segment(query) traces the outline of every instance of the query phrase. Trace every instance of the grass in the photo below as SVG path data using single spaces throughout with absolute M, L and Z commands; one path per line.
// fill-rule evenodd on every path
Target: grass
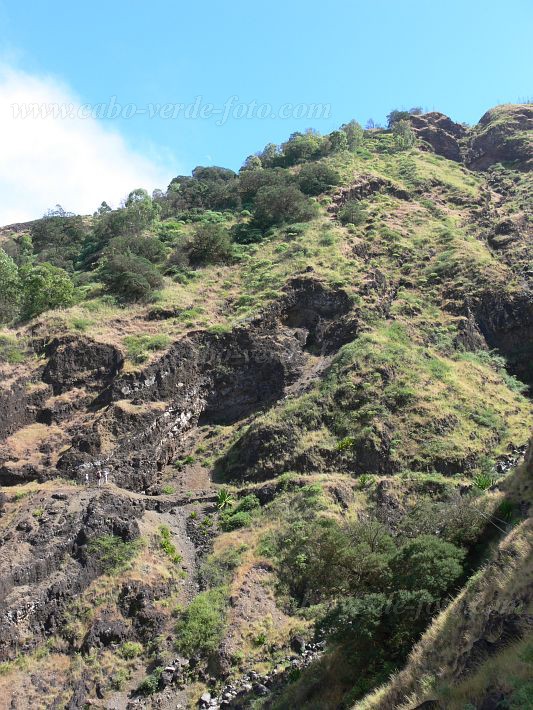
M 182 612 L 175 628 L 176 639 L 175 643 L 177 651 L 185 655 L 192 655 L 198 653 L 206 656 L 216 650 L 223 636 L 226 622 L 227 592 L 225 588 L 219 587 L 198 594 L 189 605 L 186 610 Z
M 0 334 L 0 363 L 7 363 L 12 365 L 24 362 L 27 357 L 27 352 L 25 340 L 8 334 Z
M 89 554 L 95 558 L 102 567 L 105 572 L 109 574 L 118 574 L 128 568 L 131 563 L 143 545 L 142 541 L 139 539 L 132 541 L 124 541 L 119 537 L 112 534 L 105 534 L 90 541 L 87 546 Z
M 126 336 L 123 341 L 126 348 L 127 356 L 133 363 L 138 364 L 145 362 L 148 358 L 150 353 L 157 351 L 164 350 L 170 344 L 170 337 L 161 333 L 160 335 L 136 335 Z
M 172 541 L 171 532 L 169 527 L 162 524 L 159 528 L 159 546 L 173 563 L 177 565 L 181 563 L 183 559 L 182 555 L 180 554 Z

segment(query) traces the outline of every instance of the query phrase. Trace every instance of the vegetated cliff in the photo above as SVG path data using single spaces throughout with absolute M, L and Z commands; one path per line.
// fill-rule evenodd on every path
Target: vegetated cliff
M 156 203 L 137 194 L 126 208 L 85 220 L 69 266 L 54 240 L 64 216 L 34 234 L 34 260 L 50 259 L 70 269 L 78 289 L 78 303 L 5 328 L 0 335 L 0 707 L 160 707 L 348 707 L 358 700 L 366 707 L 461 707 L 466 701 L 482 708 L 493 697 L 516 703 L 523 695 L 528 633 L 530 461 L 518 468 L 533 423 L 527 389 L 533 382 L 530 106 L 504 106 L 491 110 L 471 130 L 436 112 L 409 118 L 419 143 L 410 149 L 396 143 L 390 130 L 359 131 L 351 123 L 329 136 L 296 135 L 279 149 L 248 160 L 240 175 L 217 168 L 198 168 L 192 178 L 178 177 Z M 155 303 L 126 298 L 116 253 L 126 235 L 143 256 L 128 263 L 130 286 L 148 274 L 164 285 Z M 15 259 L 27 258 L 26 225 L 1 230 L 2 244 Z M 139 203 L 152 215 L 139 234 L 129 234 Z M 509 662 L 521 667 L 516 682 L 503 678 Z M 501 667 L 498 683 L 486 684 L 486 677 Z M 398 670 L 390 684 L 370 693 Z

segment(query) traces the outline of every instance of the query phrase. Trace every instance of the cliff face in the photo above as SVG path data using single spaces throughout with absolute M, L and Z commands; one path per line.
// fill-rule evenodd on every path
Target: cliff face
M 103 293 L 98 270 L 76 273 L 81 283 L 77 305 L 4 328 L 0 342 L 0 706 L 22 710 L 40 701 L 48 707 L 220 707 L 348 707 L 411 707 L 409 698 L 438 707 L 456 707 L 445 697 L 479 703 L 497 693 L 511 700 L 514 689 L 503 682 L 491 690 L 479 680 L 511 643 L 523 655 L 530 599 L 531 446 L 521 465 L 532 422 L 528 388 L 533 382 L 530 106 L 494 108 L 471 130 L 436 112 L 410 118 L 419 142 L 412 150 L 397 146 L 390 131 L 367 131 L 358 147 L 305 157 L 290 165 L 263 166 L 223 180 L 236 182 L 229 205 L 273 184 L 293 197 L 295 184 L 306 186 L 306 171 L 328 176 L 331 184 L 314 185 L 309 221 L 286 220 L 253 234 L 252 243 L 233 242 L 231 261 L 184 268 L 175 253 L 202 222 L 227 225 L 228 235 L 250 228 L 250 209 L 217 208 L 222 183 L 195 183 L 190 210 L 175 207 L 176 191 L 165 196 L 168 215 L 143 234 L 167 259 L 158 264 L 165 285 L 157 303 L 122 303 Z M 355 625 L 348 614 L 381 598 L 412 598 L 410 545 L 432 545 L 432 560 L 447 554 L 445 598 L 454 600 L 437 618 L 410 624 L 400 613 L 380 626 L 375 604 Z M 371 617 L 376 640 L 361 653 L 356 630 Z M 0 234 L 13 253 L 29 225 L 15 225 Z M 372 694 L 392 671 L 400 671 L 389 685 Z M 215 207 L 197 206 L 211 189 Z

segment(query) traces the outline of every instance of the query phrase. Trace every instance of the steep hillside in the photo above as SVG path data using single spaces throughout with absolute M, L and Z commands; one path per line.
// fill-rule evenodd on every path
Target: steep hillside
M 531 105 L 496 107 L 471 129 L 437 113 L 391 117 L 391 129 L 362 130 L 354 121 L 324 137 L 310 131 L 248 158 L 239 173 L 216 167 L 197 167 L 191 176 L 177 176 L 164 192 L 133 191 L 119 211 L 103 205 L 91 218 L 66 214 L 59 208 L 40 221 L 2 228 L 0 235 L 0 556 L 0 707 L 82 708 L 191 707 L 280 708 L 409 707 L 428 701 L 442 707 L 480 706 L 494 692 L 520 699 L 531 657 L 523 609 L 487 619 L 475 606 L 505 601 L 529 604 L 529 469 L 521 463 L 532 426 L 533 322 L 531 211 Z M 503 683 L 509 663 L 517 664 L 517 685 Z M 490 688 L 487 679 L 497 667 L 503 680 Z

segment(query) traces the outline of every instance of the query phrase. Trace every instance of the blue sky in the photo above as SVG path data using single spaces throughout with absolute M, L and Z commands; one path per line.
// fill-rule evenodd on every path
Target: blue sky
M 0 60 L 11 75 L 11 87 L 38 80 L 53 102 L 58 95 L 95 107 L 114 99 L 121 107 L 133 103 L 141 112 L 129 118 L 94 119 L 93 132 L 118 142 L 126 173 L 129 154 L 133 159 L 132 177 L 164 181 L 199 164 L 217 164 L 237 169 L 247 155 L 260 149 L 268 142 L 282 142 L 291 132 L 312 126 L 324 133 L 354 117 L 364 124 L 369 117 L 382 122 L 393 107 L 408 108 L 416 105 L 445 112 L 458 121 L 476 122 L 485 110 L 493 105 L 532 97 L 533 5 L 529 0 L 449 0 L 442 4 L 418 0 L 336 1 L 327 3 L 310 0 L 244 2 L 240 0 L 183 2 L 126 0 L 78 2 L 59 0 L 0 0 Z M 226 102 L 271 104 L 273 118 L 236 118 L 231 113 L 225 122 L 218 113 L 208 118 L 176 118 L 148 117 L 147 111 L 156 104 L 192 104 L 196 97 L 222 111 Z M 286 104 L 329 104 L 321 118 L 278 117 L 280 107 Z M 39 171 L 46 165 L 46 121 L 35 127 L 42 155 Z M 71 193 L 59 183 L 54 189 L 58 202 L 68 202 Z M 87 176 L 98 181 L 99 165 Z M 104 148 L 96 141 L 91 152 L 95 155 Z M 54 141 L 61 141 L 61 124 L 54 135 Z M 136 186 L 124 183 L 121 195 Z M 68 184 L 69 164 L 65 165 L 64 181 Z M 121 169 L 113 180 L 121 180 Z M 52 141 L 49 160 L 56 144 Z

